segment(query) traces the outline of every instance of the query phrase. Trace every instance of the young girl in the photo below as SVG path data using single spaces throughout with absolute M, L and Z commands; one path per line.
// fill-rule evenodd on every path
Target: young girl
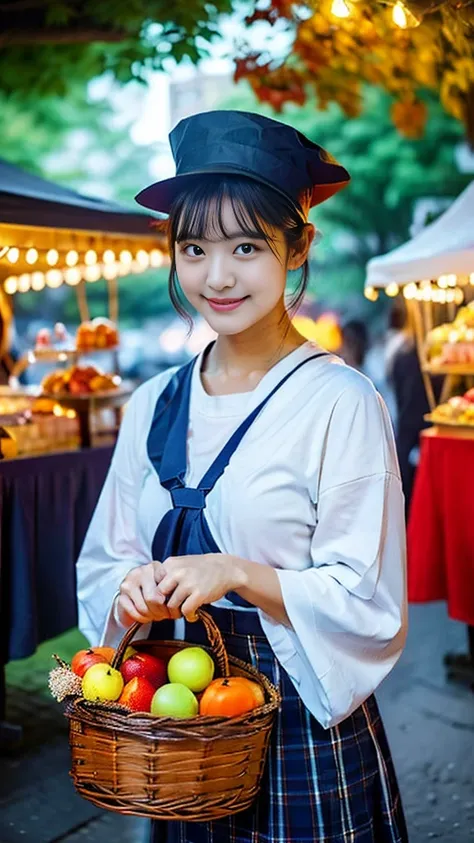
M 127 410 L 109 473 L 78 563 L 79 626 L 92 643 L 116 644 L 129 624 L 140 621 L 145 638 L 156 620 L 153 636 L 174 636 L 205 645 L 203 625 L 194 622 L 197 608 L 206 606 L 222 631 L 228 652 L 254 665 L 280 687 L 283 703 L 273 732 L 261 793 L 252 808 L 215 823 L 153 823 L 152 840 L 166 843 L 406 843 L 407 835 L 391 758 L 373 692 L 399 658 L 406 634 L 404 508 L 392 433 L 384 405 L 368 380 L 303 337 L 293 328 L 284 298 L 289 270 L 303 270 L 296 304 L 304 293 L 314 228 L 307 220 L 308 208 L 328 198 L 347 183 L 350 176 L 325 151 L 288 126 L 257 115 L 238 112 L 209 112 L 183 120 L 170 135 L 177 176 L 143 190 L 137 200 L 147 207 L 169 214 L 171 301 L 183 313 L 181 294 L 206 319 L 218 338 L 186 366 L 157 375 L 136 391 Z

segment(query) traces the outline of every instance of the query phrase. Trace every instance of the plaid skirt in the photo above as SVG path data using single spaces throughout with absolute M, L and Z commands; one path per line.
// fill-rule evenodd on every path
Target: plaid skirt
M 273 729 L 264 776 L 259 795 L 251 808 L 221 820 L 204 823 L 188 822 L 152 822 L 151 843 L 407 843 L 408 839 L 401 800 L 383 725 L 373 695 L 344 722 L 328 730 L 323 729 L 301 701 L 288 675 L 276 659 L 255 614 L 211 607 L 210 611 L 222 633 L 229 653 L 253 665 L 279 687 L 282 695 L 282 704 Z M 208 644 L 201 623 L 186 624 L 186 640 L 196 644 Z

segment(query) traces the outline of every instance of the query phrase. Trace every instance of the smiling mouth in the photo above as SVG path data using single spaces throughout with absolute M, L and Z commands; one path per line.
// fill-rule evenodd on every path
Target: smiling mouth
M 205 298 L 210 308 L 217 312 L 223 313 L 227 312 L 231 312 L 239 308 L 242 303 L 249 297 L 245 296 L 246 297 L 235 299 L 237 298 L 227 298 L 223 299 L 209 298 Z
M 207 298 L 207 301 L 213 304 L 220 305 L 230 305 L 242 302 L 247 296 L 246 297 L 236 298 L 216 299 L 218 298 Z

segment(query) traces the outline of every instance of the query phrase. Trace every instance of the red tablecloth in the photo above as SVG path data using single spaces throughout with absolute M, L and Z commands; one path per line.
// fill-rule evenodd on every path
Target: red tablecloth
M 449 615 L 454 619 L 474 626 L 474 438 L 458 438 L 448 433 L 437 433 L 436 429 L 430 429 L 422 435 L 421 455 L 413 493 L 408 526 L 408 599 L 413 602 L 423 602 L 446 599 Z

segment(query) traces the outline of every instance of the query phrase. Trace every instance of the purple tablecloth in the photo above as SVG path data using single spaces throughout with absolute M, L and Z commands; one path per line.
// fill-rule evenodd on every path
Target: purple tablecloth
M 75 563 L 109 466 L 113 447 L 101 447 L 87 450 L 0 462 L 0 665 L 12 660 L 32 655 L 39 643 L 77 625 Z

